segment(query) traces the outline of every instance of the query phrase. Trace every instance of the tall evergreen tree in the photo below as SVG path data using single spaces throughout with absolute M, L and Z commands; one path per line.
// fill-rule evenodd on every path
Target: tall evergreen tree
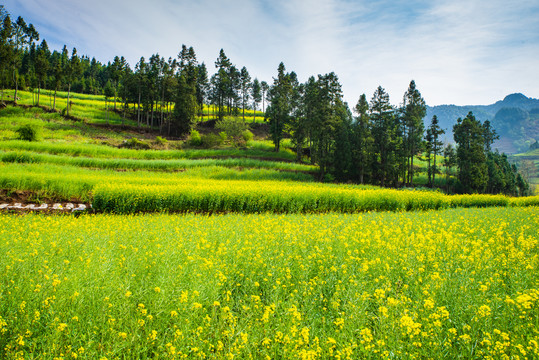
M 250 96 L 250 90 L 252 86 L 251 82 L 251 78 L 249 73 L 246 67 L 245 66 L 241 69 L 240 74 L 241 97 L 242 105 L 242 113 L 244 123 L 245 121 L 245 109 L 248 105 L 249 100 Z
M 202 119 L 204 116 L 204 104 L 208 95 L 208 88 L 209 84 L 207 68 L 204 62 L 198 66 L 197 73 L 196 91 L 197 95 L 197 102 L 199 106 Z
M 44 39 L 37 50 L 35 62 L 35 70 L 38 81 L 38 91 L 37 104 L 39 107 L 40 95 L 40 91 L 45 82 L 49 68 L 49 62 L 50 52 L 47 43 Z
M 179 55 L 179 63 L 178 84 L 177 93 L 174 110 L 174 119 L 173 128 L 176 135 L 183 135 L 189 133 L 193 124 L 196 119 L 196 114 L 198 106 L 196 96 L 197 73 L 198 65 L 194 50 L 191 46 L 186 52 L 184 44 L 182 51 Z
M 262 98 L 261 87 L 259 80 L 255 78 L 252 84 L 251 92 L 251 96 L 253 100 L 253 122 L 256 122 L 256 112 L 258 108 L 257 105 L 261 102 Z
M 371 120 L 369 114 L 369 105 L 366 99 L 366 95 L 362 93 L 354 109 L 357 115 L 353 128 L 353 133 L 352 150 L 354 162 L 354 166 L 357 173 L 358 179 L 362 185 L 365 181 L 366 176 L 369 176 L 371 167 L 373 162 L 372 159 L 374 140 L 371 129 Z
M 341 128 L 343 121 L 348 120 L 348 113 L 342 101 L 342 88 L 339 82 L 336 74 L 334 72 L 324 75 L 319 75 L 316 83 L 316 101 L 310 105 L 314 107 L 313 111 L 308 111 L 313 117 L 310 121 L 310 134 L 312 142 L 312 148 L 311 155 L 319 165 L 320 171 L 320 179 L 323 179 L 326 174 L 331 168 L 334 157 L 335 140 L 338 132 Z M 343 168 L 341 175 L 348 171 Z M 343 132 L 350 128 L 347 125 Z M 347 139 L 343 134 L 343 140 Z
M 396 156 L 395 152 L 398 141 L 396 138 L 396 129 L 394 109 L 389 102 L 389 96 L 383 87 L 379 86 L 373 95 L 371 100 L 369 112 L 372 124 L 372 130 L 375 147 L 374 146 L 377 161 L 374 167 L 374 173 L 381 186 L 386 186 L 388 181 L 392 180 L 395 174 L 396 160 Z
M 428 128 L 426 134 L 425 138 L 426 142 L 426 150 L 428 162 L 428 184 L 432 187 L 435 181 L 435 177 L 438 170 L 436 164 L 437 156 L 442 150 L 443 143 L 440 139 L 440 136 L 446 132 L 439 126 L 439 122 L 436 115 L 434 115 Z M 433 159 L 433 166 L 430 165 L 430 160 Z
M 448 144 L 444 147 L 443 156 L 443 166 L 445 167 L 446 183 L 446 193 L 452 193 L 450 186 L 450 177 L 452 168 L 457 165 L 457 156 L 454 148 L 452 144 Z
M 215 63 L 215 66 L 218 72 L 212 77 L 211 81 L 214 88 L 214 100 L 217 105 L 218 109 L 218 115 L 219 121 L 223 119 L 225 112 L 225 108 L 227 101 L 227 95 L 231 86 L 231 80 L 229 74 L 229 70 L 232 65 L 229 59 L 225 54 L 223 49 L 221 49 L 218 57 Z
M 268 107 L 266 116 L 270 119 L 270 131 L 276 152 L 280 151 L 280 143 L 283 137 L 283 133 L 285 125 L 288 121 L 290 115 L 291 105 L 290 101 L 292 93 L 292 87 L 290 81 L 290 74 L 285 73 L 286 69 L 283 63 L 281 62 L 278 68 L 278 74 L 272 86 L 269 91 L 269 95 L 271 100 L 271 106 Z
M 426 106 L 425 102 L 417 88 L 414 79 L 409 83 L 409 87 L 404 96 L 403 105 L 403 121 L 405 137 L 405 152 L 407 160 L 407 174 L 408 172 L 407 183 L 409 186 L 413 186 L 414 164 L 414 156 L 416 156 L 422 142 L 424 129 L 423 120 L 426 114 Z
M 266 81 L 262 81 L 261 83 L 262 99 L 262 112 L 265 113 L 265 101 L 267 97 L 269 89 L 269 86 Z
M 481 193 L 485 192 L 488 180 L 488 170 L 486 162 L 484 131 L 480 122 L 475 117 L 471 111 L 464 119 L 459 118 L 453 128 L 454 139 L 458 146 L 457 151 L 458 178 L 460 187 L 459 192 Z
M 64 74 L 65 81 L 67 82 L 68 88 L 67 102 L 66 111 L 67 116 L 69 117 L 71 104 L 70 100 L 71 86 L 74 80 L 76 80 L 80 75 L 82 71 L 79 57 L 77 56 L 77 52 L 76 48 L 73 48 L 72 54 L 70 59 L 65 62 L 63 70 Z

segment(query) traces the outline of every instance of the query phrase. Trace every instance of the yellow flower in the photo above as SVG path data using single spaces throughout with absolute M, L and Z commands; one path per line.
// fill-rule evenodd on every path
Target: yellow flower
M 491 310 L 489 306 L 485 305 L 481 305 L 483 306 L 479 307 L 478 312 L 479 317 L 486 317 L 490 315 L 491 314 Z

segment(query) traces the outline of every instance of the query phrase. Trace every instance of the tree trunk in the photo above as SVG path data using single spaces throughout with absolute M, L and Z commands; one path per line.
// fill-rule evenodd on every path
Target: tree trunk
M 70 102 L 70 88 L 71 84 L 69 82 L 68 86 L 68 90 L 67 103 L 67 116 L 69 116 Z
M 137 115 L 137 125 L 140 129 L 141 120 L 140 113 L 140 108 L 141 92 L 139 88 L 138 100 Z
M 16 76 L 15 71 L 14 69 L 13 76 L 15 84 L 14 102 L 14 104 L 17 104 L 17 100 L 18 86 L 18 76 Z
M 57 87 L 55 88 L 54 97 L 53 106 L 53 110 L 55 110 L 56 99 L 57 91 Z
M 433 162 L 432 179 L 432 185 L 434 186 L 435 177 L 436 171 L 436 152 L 434 152 Z
M 38 85 L 38 89 L 37 102 L 37 106 L 39 106 L 40 98 L 40 88 L 41 84 L 39 82 Z
M 413 150 L 410 159 L 410 186 L 413 187 L 413 176 L 414 172 L 413 165 L 414 156 L 413 155 Z
M 150 126 L 151 128 L 154 127 L 154 104 L 152 101 L 151 108 L 151 126 Z

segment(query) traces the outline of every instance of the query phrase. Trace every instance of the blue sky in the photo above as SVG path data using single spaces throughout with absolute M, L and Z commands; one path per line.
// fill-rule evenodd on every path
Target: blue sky
M 283 60 L 288 71 L 295 71 L 303 82 L 310 76 L 334 71 L 341 81 L 346 99 L 352 107 L 363 92 L 370 99 L 377 86 L 381 85 L 388 91 L 392 104 L 399 104 L 412 78 L 429 105 L 450 104 L 491 104 L 510 93 L 521 92 L 530 97 L 539 98 L 539 0 L 508 1 L 494 0 L 411 0 L 407 1 L 329 0 L 152 0 L 119 1 L 115 0 L 4 0 L 5 7 L 12 16 L 23 16 L 27 22 L 33 23 L 52 49 L 76 47 L 79 53 L 94 56 L 101 62 L 111 61 L 115 55 L 124 55 L 133 68 L 141 56 L 147 58 L 156 52 L 166 58 L 177 55 L 183 44 L 194 47 L 199 61 L 204 61 L 212 72 L 214 62 L 221 47 L 237 67 L 246 66 L 252 76 L 271 82 L 279 63 Z

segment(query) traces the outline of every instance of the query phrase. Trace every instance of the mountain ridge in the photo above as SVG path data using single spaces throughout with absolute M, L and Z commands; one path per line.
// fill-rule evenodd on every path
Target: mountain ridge
M 424 120 L 426 127 L 434 115 L 437 116 L 441 127 L 445 130 L 447 138 L 452 138 L 452 127 L 456 123 L 458 118 L 463 118 L 471 111 L 477 119 L 483 122 L 488 119 L 499 135 L 500 139 L 494 143 L 494 147 L 505 153 L 511 154 L 528 151 L 530 145 L 539 139 L 539 99 L 531 98 L 521 93 L 508 94 L 504 99 L 489 105 L 467 105 L 461 106 L 452 104 L 448 105 L 427 106 L 427 114 Z

